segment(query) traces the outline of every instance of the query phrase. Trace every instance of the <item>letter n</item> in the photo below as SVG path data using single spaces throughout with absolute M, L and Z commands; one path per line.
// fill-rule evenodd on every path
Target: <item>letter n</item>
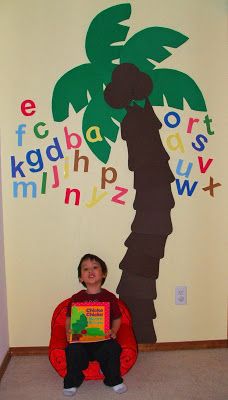
M 75 203 L 73 204 L 78 205 L 79 205 L 80 201 L 80 190 L 78 189 L 74 189 L 68 188 L 66 189 L 65 200 L 65 204 L 69 204 L 71 194 L 74 193 L 75 195 Z

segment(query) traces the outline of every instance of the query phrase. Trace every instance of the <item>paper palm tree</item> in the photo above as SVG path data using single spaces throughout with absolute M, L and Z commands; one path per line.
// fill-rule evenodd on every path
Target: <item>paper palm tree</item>
M 101 162 L 107 163 L 111 149 L 110 142 L 116 142 L 120 124 L 123 139 L 127 141 L 129 170 L 134 171 L 134 186 L 136 193 L 134 204 L 136 215 L 131 227 L 132 232 L 125 242 L 128 251 L 119 266 L 123 271 L 117 291 L 132 311 L 135 331 L 138 341 L 142 343 L 157 341 L 152 321 L 156 316 L 154 301 L 156 297 L 156 282 L 159 272 L 159 261 L 164 255 L 164 249 L 167 237 L 172 231 L 170 211 L 175 205 L 171 190 L 171 183 L 174 179 L 168 164 L 168 156 L 163 147 L 159 133 L 161 125 L 150 105 L 164 106 L 164 97 L 169 107 L 183 110 L 185 100 L 191 109 L 205 112 L 206 106 L 202 93 L 192 78 L 178 70 L 157 68 L 157 65 L 172 55 L 168 48 L 177 48 L 189 39 L 186 36 L 172 29 L 161 27 L 153 27 L 142 30 L 134 35 L 123 44 L 126 39 L 129 28 L 120 23 L 131 17 L 131 4 L 120 4 L 107 9 L 98 14 L 91 23 L 86 36 L 86 51 L 89 63 L 73 68 L 59 79 L 53 91 L 52 109 L 54 121 L 64 121 L 69 115 L 69 105 L 73 107 L 76 113 L 85 108 L 82 125 L 83 135 L 90 149 Z M 153 90 L 142 100 L 135 101 L 130 114 L 125 108 L 113 108 L 104 101 L 104 89 L 110 82 L 118 69 L 117 64 L 129 66 L 141 72 L 153 82 Z M 89 141 L 86 136 L 87 130 L 93 126 L 99 127 L 101 140 Z M 139 136 L 140 124 L 144 124 L 144 138 Z M 136 143 L 141 146 L 142 156 L 137 152 Z M 156 146 L 152 146 L 155 138 Z

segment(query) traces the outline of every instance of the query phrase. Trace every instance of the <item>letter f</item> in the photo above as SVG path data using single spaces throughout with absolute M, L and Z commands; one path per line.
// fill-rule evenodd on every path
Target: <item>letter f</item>
M 26 133 L 24 129 L 26 126 L 26 124 L 19 124 L 18 127 L 17 131 L 16 129 L 16 133 L 18 136 L 18 146 L 22 146 L 22 135 Z

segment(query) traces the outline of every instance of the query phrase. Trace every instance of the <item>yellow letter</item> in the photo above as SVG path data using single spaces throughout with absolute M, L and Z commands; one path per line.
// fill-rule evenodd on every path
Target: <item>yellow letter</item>
M 105 197 L 108 193 L 108 192 L 104 191 L 106 192 L 101 193 L 97 198 L 96 194 L 97 196 L 97 187 L 94 187 L 93 190 L 92 194 L 92 198 L 90 202 L 88 203 L 86 203 L 86 207 L 90 208 L 97 204 L 97 203 Z
M 86 139 L 90 142 L 94 142 L 101 141 L 103 140 L 100 133 L 100 128 L 96 126 L 92 126 L 87 130 L 86 135 Z M 92 138 L 92 134 L 93 130 L 95 132 L 95 136 L 96 137 Z
M 180 136 L 179 133 L 177 133 L 175 134 L 169 135 L 167 139 L 167 144 L 169 149 L 174 151 L 175 150 L 180 149 L 180 151 L 184 153 L 184 147 Z M 171 141 L 174 137 L 175 138 L 176 144 L 177 145 L 171 143 Z

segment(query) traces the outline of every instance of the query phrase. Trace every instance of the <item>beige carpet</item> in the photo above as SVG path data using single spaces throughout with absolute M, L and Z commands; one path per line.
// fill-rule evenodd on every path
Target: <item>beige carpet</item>
M 228 400 L 228 354 L 227 349 L 211 349 L 209 350 L 194 350 L 162 352 L 150 352 L 140 353 L 137 361 L 133 368 L 125 376 L 125 382 L 128 386 L 128 392 L 124 394 L 120 395 L 113 393 L 111 389 L 107 387 L 100 381 L 87 381 L 82 384 L 77 393 L 75 398 L 83 400 L 99 400 L 116 399 L 120 396 L 122 400 Z M 46 356 L 33 356 L 21 357 L 17 356 L 12 358 L 4 375 L 0 384 L 0 400 L 62 400 L 66 398 L 62 394 L 62 380 L 51 366 Z

